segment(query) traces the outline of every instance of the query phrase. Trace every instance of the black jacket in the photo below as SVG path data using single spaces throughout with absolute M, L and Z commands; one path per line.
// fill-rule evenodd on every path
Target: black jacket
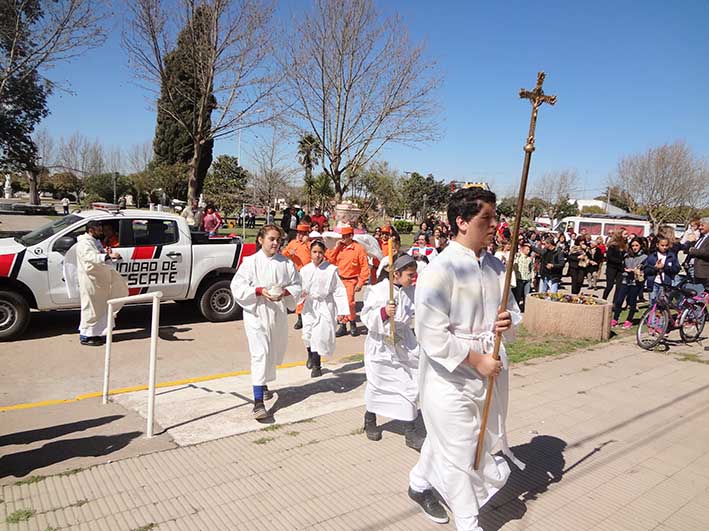
M 565 262 L 563 251 L 559 249 L 551 250 L 534 246 L 532 246 L 532 250 L 536 253 L 540 255 L 540 276 L 543 278 L 560 280 L 561 278 Z M 551 264 L 553 268 L 546 268 L 547 264 Z
M 620 248 L 614 245 L 610 245 L 607 249 L 606 256 L 607 268 L 618 270 L 623 270 L 624 266 L 623 262 L 625 254 Z

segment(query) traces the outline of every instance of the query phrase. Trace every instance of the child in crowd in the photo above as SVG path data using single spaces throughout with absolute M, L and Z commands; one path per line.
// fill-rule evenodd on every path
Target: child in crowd
M 381 430 L 377 426 L 377 414 L 406 422 L 405 437 L 407 446 L 420 451 L 424 438 L 415 431 L 415 420 L 418 415 L 418 343 L 412 328 L 414 313 L 414 280 L 416 276 L 416 261 L 410 255 L 402 255 L 394 261 L 394 304 L 389 299 L 389 278 L 384 279 L 368 290 L 361 314 L 362 321 L 369 331 L 365 342 L 365 366 L 367 381 L 365 396 L 366 409 L 364 421 L 365 433 L 370 440 L 378 441 L 382 438 Z M 391 326 L 395 327 L 394 340 L 390 337 Z
M 611 326 L 617 326 L 621 310 L 624 302 L 627 302 L 628 310 L 628 316 L 623 324 L 623 328 L 628 329 L 632 327 L 632 321 L 637 308 L 637 299 L 643 285 L 643 270 L 647 257 L 642 247 L 640 239 L 634 239 L 630 244 L 628 252 L 623 264 L 623 270 L 616 288 L 616 293 L 614 301 L 614 313 L 611 322 Z
M 651 290 L 650 303 L 652 306 L 660 291 L 662 286 L 672 286 L 675 275 L 680 272 L 680 263 L 675 253 L 670 248 L 671 243 L 669 238 L 665 236 L 659 236 L 656 243 L 656 250 L 649 255 L 645 264 L 645 273 L 648 290 Z
M 306 366 L 311 370 L 311 377 L 318 377 L 322 375 L 321 364 L 321 356 L 330 357 L 335 349 L 335 333 L 338 315 L 344 316 L 350 313 L 346 290 L 339 276 L 337 267 L 325 260 L 325 245 L 320 241 L 313 241 L 310 245 L 310 252 L 311 262 L 302 268 L 300 272 L 302 279 L 302 290 L 301 295 L 304 299 L 302 314 L 302 320 L 303 324 L 302 335 L 308 354 Z
M 288 337 L 287 324 L 287 311 L 294 311 L 301 291 L 301 278 L 293 262 L 279 253 L 280 245 L 286 234 L 278 225 L 264 225 L 257 234 L 257 244 L 260 249 L 253 255 L 244 258 L 231 283 L 231 290 L 237 303 L 243 308 L 243 320 L 251 356 L 251 377 L 253 386 L 254 402 L 253 416 L 257 421 L 270 417 L 263 401 L 272 398 L 272 392 L 267 388 L 267 383 L 276 379 L 276 366 L 282 363 L 287 346 Z

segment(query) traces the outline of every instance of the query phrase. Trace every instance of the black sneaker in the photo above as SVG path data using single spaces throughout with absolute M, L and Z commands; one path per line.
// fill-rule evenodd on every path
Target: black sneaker
M 429 519 L 436 523 L 442 524 L 446 524 L 450 521 L 448 515 L 445 509 L 439 501 L 434 496 L 432 489 L 429 489 L 422 492 L 416 492 L 409 486 L 408 493 L 409 497 L 419 505 Z
M 264 390 L 263 395 L 264 400 L 271 400 L 273 397 L 274 396 L 273 391 L 269 390 L 267 386 L 264 386 Z
M 298 330 L 303 328 L 302 320 L 302 316 L 300 315 L 298 315 L 297 320 L 294 326 L 294 329 Z
M 81 344 L 87 346 L 101 346 L 105 343 L 104 342 L 101 337 L 97 336 L 87 338 L 83 341 L 81 341 Z
M 352 337 L 356 337 L 359 336 L 359 332 L 357 328 L 356 322 L 352 321 L 350 323 L 350 334 Z
M 308 353 L 306 364 L 306 368 L 308 369 L 312 369 L 313 367 L 313 357 L 312 352 L 310 348 L 307 348 L 307 355 Z
M 347 333 L 346 325 L 344 323 L 340 323 L 336 331 L 335 336 L 337 337 L 341 337 L 346 335 Z
M 253 418 L 256 420 L 263 420 L 268 418 L 269 416 L 268 412 L 265 407 L 263 401 L 258 401 L 254 403 L 253 414 Z
M 376 425 L 376 416 L 374 413 L 366 412 L 364 418 L 364 427 L 365 433 L 368 439 L 372 441 L 380 441 L 382 438 L 382 432 L 380 428 Z
M 312 378 L 321 377 L 322 375 L 322 371 L 320 366 L 316 366 L 311 369 L 311 376 Z
M 405 433 L 405 442 L 407 446 L 415 450 L 420 451 L 424 442 L 425 438 L 417 432 L 411 421 L 411 425 L 407 426 Z

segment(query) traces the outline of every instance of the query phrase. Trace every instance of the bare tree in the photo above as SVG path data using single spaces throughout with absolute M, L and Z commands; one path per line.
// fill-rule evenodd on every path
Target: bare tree
M 536 184 L 534 195 L 547 203 L 547 213 L 553 225 L 557 219 L 563 217 L 574 206 L 570 204 L 571 194 L 574 192 L 578 182 L 578 176 L 575 169 L 565 169 L 558 171 L 545 173 Z
M 61 138 L 59 143 L 58 152 L 58 166 L 62 169 L 78 174 L 82 177 L 100 174 L 107 170 L 104 158 L 104 149 L 100 141 L 96 139 L 92 141 L 85 137 L 80 132 L 76 132 L 67 139 Z
M 33 140 L 36 147 L 37 161 L 31 169 L 26 169 L 25 172 L 28 182 L 29 188 L 30 204 L 36 205 L 40 204 L 39 189 L 42 180 L 48 177 L 55 160 L 56 152 L 54 140 L 46 128 L 42 128 L 33 134 Z
M 649 217 L 655 230 L 668 219 L 674 209 L 689 205 L 700 207 L 707 204 L 706 185 L 709 180 L 709 173 L 705 162 L 697 158 L 689 147 L 682 141 L 677 141 L 671 144 L 665 144 L 650 149 L 644 153 L 627 156 L 619 161 L 617 171 L 619 185 Z
M 255 171 L 251 174 L 253 178 L 251 188 L 257 202 L 262 205 L 271 208 L 275 200 L 288 194 L 291 179 L 298 171 L 289 164 L 291 157 L 282 147 L 283 132 L 274 126 L 269 137 L 262 138 L 253 152 L 252 156 L 255 166 Z
M 266 60 L 272 53 L 271 39 L 273 34 L 271 23 L 273 6 L 260 0 L 180 0 L 174 3 L 163 0 L 128 0 L 131 19 L 123 40 L 137 75 L 157 93 L 162 85 L 163 96 L 159 101 L 160 108 L 187 132 L 193 143 L 193 157 L 190 164 L 191 172 L 188 183 L 188 200 L 196 200 L 201 184 L 198 180 L 199 162 L 204 144 L 209 140 L 232 134 L 237 130 L 267 121 L 272 114 L 263 112 L 279 81 L 270 68 L 273 63 Z M 194 73 L 196 87 L 188 93 L 167 82 L 165 56 L 175 49 L 177 33 L 186 28 L 190 33 L 188 60 L 193 61 L 190 66 Z M 194 120 L 184 121 L 181 107 L 187 99 L 189 103 Z M 195 16 L 199 10 L 200 14 L 198 23 Z
M 3 40 L 7 41 L 8 54 L 0 54 L 0 100 L 1 102 L 10 79 L 21 80 L 35 72 L 49 69 L 58 63 L 78 56 L 88 49 L 100 46 L 105 40 L 105 34 L 101 24 L 105 14 L 103 0 L 56 0 L 48 2 L 41 2 L 41 9 L 36 8 L 36 0 L 3 0 L 0 13 L 15 23 L 7 26 L 15 29 L 7 35 L 2 35 Z M 26 31 L 31 31 L 31 39 L 27 40 Z
M 56 142 L 47 129 L 43 127 L 35 132 L 33 138 L 37 147 L 38 163 L 41 166 L 45 168 L 52 168 L 56 161 Z
M 371 0 L 317 0 L 312 12 L 299 12 L 295 35 L 288 35 L 281 61 L 286 71 L 289 102 L 294 102 L 290 110 L 295 114 L 294 127 L 312 133 L 322 147 L 324 155 L 324 171 L 332 180 L 339 200 L 348 187 L 347 170 L 363 168 L 388 143 L 414 144 L 434 140 L 438 129 L 434 119 L 436 108 L 434 94 L 441 81 L 434 71 L 434 64 L 425 58 L 423 46 L 410 44 L 406 27 L 397 16 L 382 18 Z M 349 175 L 356 175 L 357 171 L 350 171 Z
M 144 171 L 152 160 L 153 156 L 153 146 L 151 141 L 146 141 L 146 142 L 135 144 L 128 150 L 128 162 L 130 170 L 135 173 Z
M 106 149 L 104 153 L 105 171 L 112 173 L 122 173 L 124 170 L 123 151 L 120 146 L 112 146 Z

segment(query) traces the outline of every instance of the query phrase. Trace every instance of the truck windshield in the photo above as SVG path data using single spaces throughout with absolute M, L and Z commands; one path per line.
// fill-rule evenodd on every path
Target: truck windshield
M 16 241 L 26 246 L 33 246 L 58 233 L 82 219 L 80 216 L 72 215 L 68 215 L 49 223 L 19 238 L 15 238 Z

